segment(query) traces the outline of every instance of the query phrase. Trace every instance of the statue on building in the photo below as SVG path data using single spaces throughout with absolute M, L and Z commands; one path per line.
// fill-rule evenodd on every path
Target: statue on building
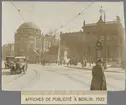
M 103 17 L 104 19 L 104 23 L 105 21 L 105 12 L 102 7 L 102 5 L 99 11 L 100 13 L 100 17 L 98 22 L 103 22 Z M 104 18 L 103 16 L 104 14 Z

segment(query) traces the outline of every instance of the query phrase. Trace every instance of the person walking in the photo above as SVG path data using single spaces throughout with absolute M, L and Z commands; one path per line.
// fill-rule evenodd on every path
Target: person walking
M 105 75 L 104 74 L 104 70 L 102 66 L 102 62 L 100 58 L 99 60 L 97 60 L 96 64 L 92 69 L 92 79 L 91 83 L 90 90 L 107 90 L 106 81 Z

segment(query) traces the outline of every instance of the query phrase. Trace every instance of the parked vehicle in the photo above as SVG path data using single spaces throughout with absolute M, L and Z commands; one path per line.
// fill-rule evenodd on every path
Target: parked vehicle
M 14 56 L 7 56 L 6 59 L 5 63 L 4 61 L 5 67 L 6 68 L 8 69 L 11 68 L 11 64 L 12 64 L 14 60 Z
M 27 62 L 26 57 L 22 56 L 18 56 L 14 58 L 14 62 L 12 63 L 10 71 L 11 71 L 11 74 L 15 73 L 13 74 L 19 73 L 21 74 L 23 71 L 25 73 L 27 70 L 28 65 Z

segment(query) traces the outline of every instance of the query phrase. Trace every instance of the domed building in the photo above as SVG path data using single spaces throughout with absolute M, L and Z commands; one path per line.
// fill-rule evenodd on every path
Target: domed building
M 15 49 L 14 54 L 16 56 L 26 56 L 28 60 L 29 63 L 36 63 L 40 61 L 40 55 L 42 54 L 40 54 L 42 47 L 42 42 L 41 31 L 38 26 L 31 22 L 27 22 L 25 23 L 24 23 L 18 28 L 16 33 L 15 34 L 15 38 L 14 51 Z

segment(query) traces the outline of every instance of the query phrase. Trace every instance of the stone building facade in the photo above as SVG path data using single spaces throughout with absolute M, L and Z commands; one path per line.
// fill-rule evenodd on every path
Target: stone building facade
M 23 24 L 17 29 L 17 32 L 15 34 L 15 41 L 14 48 L 15 46 L 14 55 L 17 56 L 26 56 L 28 60 L 29 63 L 39 63 L 43 61 L 41 60 L 46 60 L 51 58 L 52 57 L 48 57 L 52 55 L 48 55 L 49 49 L 52 45 L 56 43 L 55 37 L 54 36 L 46 35 L 41 34 L 41 31 L 38 26 L 31 22 L 28 22 Z M 54 56 L 53 54 L 52 56 Z
M 123 52 L 124 36 L 124 31 L 122 25 L 120 21 L 120 18 L 117 16 L 115 21 L 109 21 L 105 22 L 100 15 L 100 18 L 97 23 L 86 24 L 85 20 L 83 25 L 82 29 L 83 27 L 83 32 L 85 37 L 87 41 L 87 47 L 85 49 L 85 53 L 84 57 L 85 55 L 88 59 L 89 58 L 91 57 L 94 61 L 96 58 L 96 42 L 97 40 L 101 40 L 102 44 L 102 57 L 104 58 L 106 57 L 108 59 L 112 58 L 113 59 L 122 59 L 123 57 Z
M 61 49 L 63 45 L 67 50 L 68 54 L 69 57 L 70 55 L 73 59 L 74 57 L 79 60 L 85 58 L 90 61 L 91 60 L 95 61 L 96 59 L 96 44 L 97 40 L 101 40 L 102 44 L 102 49 L 101 54 L 102 52 L 102 58 L 111 59 L 118 59 L 122 60 L 123 59 L 123 55 L 124 39 L 124 29 L 121 23 L 119 16 L 117 16 L 115 21 L 104 21 L 104 18 L 103 20 L 101 15 L 98 21 L 99 22 L 89 24 L 84 21 L 82 29 L 83 29 L 83 31 L 67 33 L 62 33 L 62 31 L 60 35 L 61 39 Z M 65 51 L 61 51 L 61 55 L 63 56 L 63 52 Z
M 6 56 L 14 56 L 14 43 L 8 43 L 10 44 L 6 44 L 2 46 L 2 59 L 5 60 Z
M 48 34 L 44 35 L 43 40 L 43 60 L 46 60 L 52 62 L 56 62 L 57 58 L 57 53 L 58 49 L 57 48 L 58 44 L 58 40 L 54 37 L 56 36 L 46 35 Z
M 42 41 L 41 30 L 37 27 L 39 26 L 37 26 L 31 22 L 29 22 L 22 24 L 17 30 L 17 32 L 15 34 L 15 40 L 14 49 L 15 47 L 14 53 L 15 51 L 14 55 L 17 56 L 26 56 L 28 60 L 28 62 L 32 63 L 39 62 L 40 60 L 41 55 L 40 53 L 42 49 Z

